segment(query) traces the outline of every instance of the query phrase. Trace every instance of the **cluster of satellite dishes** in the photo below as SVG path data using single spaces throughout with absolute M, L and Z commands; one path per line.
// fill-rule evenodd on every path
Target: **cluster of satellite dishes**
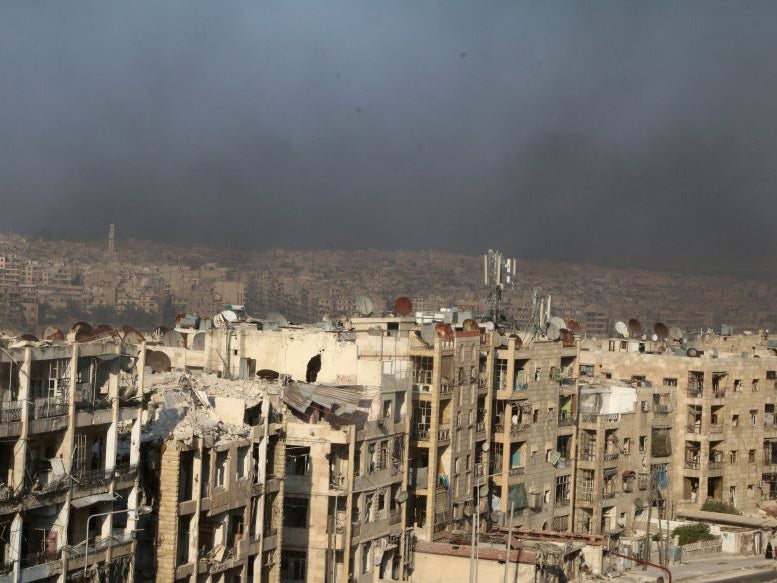
M 647 341 L 647 334 L 639 320 L 632 318 L 628 322 L 618 321 L 615 325 L 615 331 L 617 335 L 623 338 L 642 339 Z M 663 322 L 657 322 L 653 325 L 652 334 L 649 338 L 653 341 L 665 341 L 669 339 L 676 341 L 682 341 L 684 337 L 684 333 L 682 329 L 676 326 L 668 327 Z
M 413 312 L 413 303 L 407 296 L 399 296 L 394 302 L 393 311 L 396 316 L 407 316 Z M 364 295 L 361 295 L 356 298 L 355 303 L 356 312 L 363 317 L 371 316 L 374 312 L 374 305 L 370 298 Z
M 50 326 L 45 328 L 41 338 L 29 333 L 21 335 L 20 339 L 27 342 L 36 342 L 43 340 L 54 343 L 59 343 L 64 342 L 68 336 L 79 342 L 84 342 L 117 337 L 128 343 L 136 344 L 140 344 L 144 339 L 143 335 L 133 327 L 129 325 L 125 325 L 117 329 L 107 324 L 102 324 L 92 327 L 88 322 L 80 321 L 74 324 L 70 329 L 69 334 L 65 334 L 61 329 Z

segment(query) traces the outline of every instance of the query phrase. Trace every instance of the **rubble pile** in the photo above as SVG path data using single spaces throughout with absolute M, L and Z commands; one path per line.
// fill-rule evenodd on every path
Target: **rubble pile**
M 216 411 L 215 400 L 220 397 L 242 400 L 245 410 L 258 405 L 264 400 L 267 389 L 276 387 L 276 385 L 258 380 L 232 380 L 220 378 L 213 374 L 198 374 L 169 372 L 146 376 L 146 392 L 148 396 L 148 411 L 142 438 L 146 442 L 172 439 L 190 444 L 194 437 L 211 437 L 218 443 L 248 436 L 251 427 L 246 423 L 238 424 L 224 422 Z

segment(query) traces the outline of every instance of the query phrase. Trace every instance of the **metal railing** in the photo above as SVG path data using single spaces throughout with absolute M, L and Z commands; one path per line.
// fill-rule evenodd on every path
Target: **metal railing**
M 558 418 L 558 426 L 561 427 L 574 425 L 575 421 L 575 415 L 570 414 L 561 413 Z
M 509 476 L 513 477 L 518 476 L 523 476 L 525 473 L 525 467 L 514 467 L 509 469 Z
M 25 568 L 43 564 L 59 560 L 61 557 L 61 549 L 53 551 L 46 550 L 26 555 L 21 558 L 20 563 L 22 568 Z
M 86 487 L 95 485 L 106 482 L 113 478 L 114 472 L 111 470 L 104 468 L 99 468 L 94 470 L 74 470 L 71 474 L 76 487 Z
M 3 407 L 0 411 L 0 423 L 9 423 L 21 421 L 22 407 L 22 402 L 16 401 L 3 403 Z
M 619 454 L 620 453 L 617 452 L 613 453 L 605 453 L 603 457 L 605 462 L 610 461 L 618 460 L 619 458 Z
M 57 400 L 55 401 L 48 401 L 34 406 L 33 415 L 33 419 L 41 419 L 68 415 L 69 409 L 69 403 Z
M 685 469 L 699 470 L 700 468 L 700 462 L 698 461 L 689 460 L 685 460 L 684 465 Z

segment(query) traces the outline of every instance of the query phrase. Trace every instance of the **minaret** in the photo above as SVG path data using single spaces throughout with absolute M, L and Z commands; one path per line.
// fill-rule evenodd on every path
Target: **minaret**
M 115 249 L 115 225 L 111 223 L 109 227 L 108 246 L 108 252 L 109 256 L 113 256 Z

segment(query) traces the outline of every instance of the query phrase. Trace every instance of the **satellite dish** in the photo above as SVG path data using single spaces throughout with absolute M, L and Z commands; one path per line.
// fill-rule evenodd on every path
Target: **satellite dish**
M 669 330 L 669 337 L 677 341 L 681 340 L 683 337 L 683 333 L 682 329 L 676 326 L 672 326 Z
M 237 313 L 232 310 L 227 309 L 222 311 L 221 314 L 225 321 L 231 323 L 238 321 L 239 317 Z
M 443 323 L 439 323 L 434 326 L 434 328 L 437 334 L 445 340 L 449 341 L 453 340 L 454 336 L 454 332 L 450 325 Z
M 394 305 L 394 310 L 395 314 L 401 316 L 405 316 L 411 313 L 413 309 L 413 305 L 411 300 L 405 296 L 401 296 L 395 300 Z
M 277 323 L 281 327 L 285 327 L 289 325 L 289 323 L 285 316 L 277 312 L 271 312 L 267 314 L 265 319 Z
M 688 348 L 686 352 L 687 356 L 692 357 L 697 357 L 699 353 L 698 352 L 696 348 L 690 347 L 692 348 Z
M 358 313 L 365 317 L 370 315 L 373 311 L 373 304 L 369 297 L 361 295 L 356 298 L 356 309 Z
M 669 335 L 669 330 L 666 325 L 660 322 L 656 322 L 653 327 L 654 332 L 661 340 L 665 340 Z
M 490 450 L 490 446 L 488 442 L 486 441 L 484 441 L 481 447 L 482 451 L 487 452 Z
M 406 491 L 399 491 L 395 498 L 399 503 L 403 503 L 408 499 L 408 495 Z
M 421 336 L 424 342 L 429 345 L 433 345 L 434 343 L 436 333 L 433 324 L 424 324 L 421 329 Z
M 462 323 L 462 327 L 464 331 L 479 332 L 479 325 L 475 320 L 471 319 L 467 319 Z
M 34 335 L 30 333 L 25 333 L 20 336 L 20 339 L 24 341 L 31 342 L 37 342 L 38 338 Z
M 561 331 L 557 326 L 552 323 L 550 323 L 547 328 L 546 333 L 546 337 L 550 340 L 555 341 L 560 337 Z
M 565 320 L 559 317 L 555 316 L 554 316 L 550 318 L 549 323 L 554 326 L 559 330 L 564 329 L 567 327 Z
M 62 331 L 58 328 L 49 326 L 50 327 L 46 327 L 43 333 L 43 339 L 53 341 L 57 340 L 61 341 L 65 340 L 65 336 Z
M 622 321 L 618 321 L 615 325 L 615 330 L 617 334 L 624 338 L 628 336 L 628 329 L 627 325 L 623 322 Z
M 659 336 L 658 335 L 654 333 L 651 337 L 651 340 L 655 342 L 659 340 Z
M 628 321 L 628 330 L 631 335 L 636 337 L 642 334 L 642 326 L 640 322 L 635 318 L 633 318 Z
M 568 319 L 566 323 L 567 325 L 566 327 L 574 334 L 579 334 L 580 332 L 580 326 L 578 322 L 574 319 Z

